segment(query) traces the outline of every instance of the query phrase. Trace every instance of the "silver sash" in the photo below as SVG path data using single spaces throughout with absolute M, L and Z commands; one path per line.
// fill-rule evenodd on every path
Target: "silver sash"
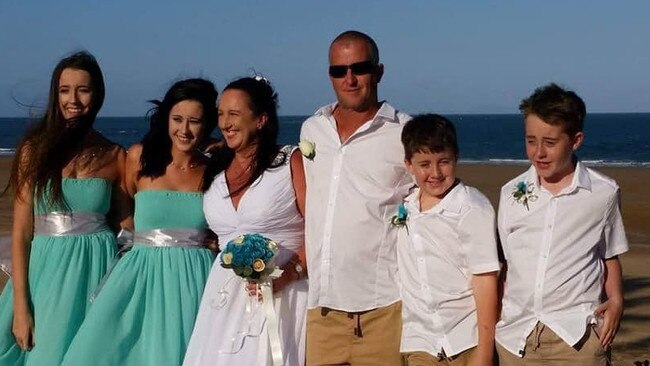
M 89 300 L 92 304 L 99 294 L 116 265 L 118 261 L 124 253 L 130 250 L 134 246 L 169 247 L 193 247 L 200 248 L 204 247 L 204 239 L 208 233 L 203 229 L 157 229 L 145 231 L 134 232 L 128 229 L 123 228 L 117 235 L 117 241 L 120 249 L 116 257 L 109 266 L 105 274 L 98 285 L 96 289 L 91 295 Z
M 106 223 L 105 215 L 91 212 L 49 212 L 51 213 L 36 215 L 34 217 L 34 235 L 59 236 L 89 234 L 109 229 Z
M 140 245 L 158 247 L 203 247 L 206 234 L 206 230 L 200 229 L 155 229 L 153 230 L 131 233 L 133 239 L 126 239 L 127 245 L 130 240 L 133 245 Z

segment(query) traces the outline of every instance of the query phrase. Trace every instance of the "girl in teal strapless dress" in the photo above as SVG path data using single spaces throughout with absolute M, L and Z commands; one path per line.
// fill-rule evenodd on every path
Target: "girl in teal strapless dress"
M 126 187 L 135 200 L 133 247 L 118 262 L 99 291 L 87 317 L 68 350 L 62 365 L 127 365 L 148 366 L 181 365 L 192 330 L 205 283 L 214 258 L 212 252 L 205 247 L 206 223 L 203 214 L 203 187 L 210 183 L 203 181 L 207 162 L 197 149 L 212 131 L 216 123 L 216 90 L 211 82 L 201 79 L 190 79 L 178 82 L 171 87 L 162 102 L 157 102 L 151 114 L 151 128 L 141 143 L 129 148 L 126 166 Z
M 87 313 L 89 296 L 98 284 L 115 255 L 116 243 L 114 232 L 108 226 L 105 217 L 111 210 L 115 226 L 130 221 L 128 199 L 121 187 L 125 156 L 124 150 L 106 139 L 91 127 L 104 98 L 104 85 L 101 71 L 93 55 L 81 52 L 61 60 L 53 72 L 51 90 L 45 115 L 27 134 L 17 150 L 10 183 L 15 195 L 12 246 L 12 278 L 0 297 L 0 365 L 58 365 Z

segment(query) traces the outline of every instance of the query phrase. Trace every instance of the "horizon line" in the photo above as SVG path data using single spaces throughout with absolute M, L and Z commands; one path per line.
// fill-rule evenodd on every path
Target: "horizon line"
M 521 112 L 445 112 L 441 112 L 428 111 L 413 113 L 410 115 L 416 115 L 424 113 L 433 113 L 443 115 L 457 116 L 460 115 L 521 115 Z M 650 111 L 642 112 L 618 111 L 599 111 L 597 112 L 587 112 L 586 117 L 590 115 L 617 114 L 650 114 Z M 147 118 L 147 115 L 98 115 L 97 118 Z M 313 113 L 309 114 L 294 114 L 278 115 L 278 117 L 307 117 L 313 115 Z M 40 118 L 40 116 L 33 117 L 25 116 L 0 116 L 3 119 L 18 118 L 23 119 Z

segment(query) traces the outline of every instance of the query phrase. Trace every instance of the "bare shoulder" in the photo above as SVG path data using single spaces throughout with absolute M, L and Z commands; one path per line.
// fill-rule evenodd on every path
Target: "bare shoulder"
M 109 139 L 100 133 L 94 130 L 94 133 L 90 140 L 90 150 L 96 154 L 100 153 L 110 158 L 124 157 L 125 151 L 123 147 Z
M 135 163 L 139 164 L 142 152 L 142 144 L 138 143 L 133 145 L 126 151 L 127 159 L 127 163 Z

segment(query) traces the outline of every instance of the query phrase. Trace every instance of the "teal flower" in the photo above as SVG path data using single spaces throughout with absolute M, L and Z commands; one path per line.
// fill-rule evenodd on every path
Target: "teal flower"
M 406 224 L 408 216 L 408 212 L 404 204 L 400 204 L 397 210 L 397 214 L 392 217 L 390 223 L 395 226 L 400 227 L 402 226 L 406 228 L 406 229 L 408 233 L 408 227 Z
M 258 234 L 245 234 L 239 236 L 228 242 L 220 257 L 222 267 L 227 268 L 232 268 L 236 275 L 249 279 L 256 280 L 266 275 L 276 267 L 271 264 L 278 250 L 278 244 Z
M 512 195 L 515 201 L 515 202 L 523 204 L 526 209 L 530 211 L 529 203 L 534 201 L 538 198 L 534 191 L 535 187 L 533 183 L 527 183 L 523 181 L 519 181 L 515 186 Z

